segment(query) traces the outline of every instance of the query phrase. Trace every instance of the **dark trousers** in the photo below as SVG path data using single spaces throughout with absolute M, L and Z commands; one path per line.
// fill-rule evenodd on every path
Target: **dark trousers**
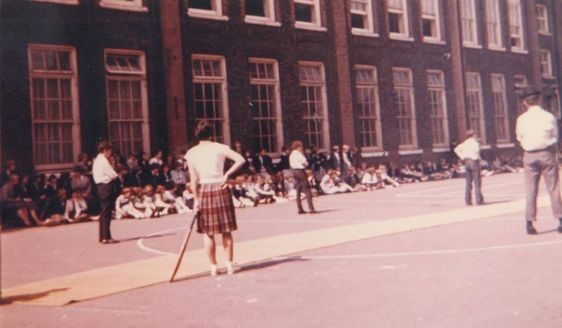
M 99 233 L 99 241 L 112 239 L 110 230 L 110 226 L 112 213 L 112 206 L 114 201 L 113 192 L 113 187 L 111 183 L 106 184 L 97 184 L 97 190 L 100 203 Z
M 312 195 L 309 183 L 307 179 L 305 170 L 297 169 L 293 169 L 292 171 L 295 184 L 295 188 L 297 192 L 296 196 L 296 200 L 299 212 L 304 211 L 302 204 L 301 197 L 301 193 L 304 191 L 308 205 L 310 211 L 314 211 L 314 206 L 312 202 Z
M 474 187 L 476 202 L 478 204 L 483 204 L 483 197 L 481 191 L 481 183 L 480 164 L 479 160 L 464 159 L 465 168 L 466 172 L 466 182 L 465 197 L 465 201 L 467 205 L 472 205 L 472 186 L 474 183 Z
M 553 217 L 556 219 L 562 218 L 562 208 L 559 184 L 558 162 L 556 150 L 547 149 L 542 151 L 529 152 L 525 152 L 523 160 L 524 164 L 525 174 L 526 200 L 526 221 L 535 221 L 537 213 L 537 200 L 539 181 L 542 174 L 547 192 L 549 193 Z

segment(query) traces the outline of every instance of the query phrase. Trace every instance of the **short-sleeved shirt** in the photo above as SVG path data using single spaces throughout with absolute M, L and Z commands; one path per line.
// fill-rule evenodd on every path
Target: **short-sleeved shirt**
M 242 156 L 224 144 L 208 141 L 201 141 L 198 145 L 188 150 L 184 157 L 191 172 L 195 172 L 199 177 L 199 183 L 206 184 L 221 183 L 224 173 L 224 165 L 226 158 L 234 159 L 239 157 L 243 160 Z

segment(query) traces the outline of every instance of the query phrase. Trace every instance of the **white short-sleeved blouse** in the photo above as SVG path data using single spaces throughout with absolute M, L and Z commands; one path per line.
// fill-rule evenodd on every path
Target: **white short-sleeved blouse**
M 209 141 L 201 141 L 198 145 L 188 150 L 184 157 L 187 163 L 190 172 L 195 172 L 199 177 L 199 183 L 204 184 L 221 183 L 224 173 L 224 163 L 227 157 L 234 160 L 242 156 L 228 147 L 229 146 L 223 144 Z

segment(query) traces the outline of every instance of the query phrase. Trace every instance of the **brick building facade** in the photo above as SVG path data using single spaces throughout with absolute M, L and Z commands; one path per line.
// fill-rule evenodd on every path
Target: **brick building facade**
M 544 90 L 544 104 L 559 117 L 562 70 L 562 0 L 288 0 L 180 0 L 160 1 L 138 0 L 5 0 L 0 3 L 0 92 L 0 158 L 16 158 L 22 166 L 39 170 L 57 170 L 71 167 L 81 151 L 92 152 L 98 137 L 109 137 L 123 154 L 160 149 L 179 153 L 189 146 L 197 119 L 205 118 L 214 122 L 217 139 L 231 144 L 236 140 L 253 149 L 264 148 L 276 155 L 290 140 L 301 139 L 309 146 L 327 150 L 333 143 L 361 146 L 366 159 L 376 161 L 406 161 L 449 156 L 451 145 L 461 140 L 467 128 L 477 129 L 489 156 L 500 152 L 517 153 L 514 129 L 519 106 L 516 92 L 530 83 Z

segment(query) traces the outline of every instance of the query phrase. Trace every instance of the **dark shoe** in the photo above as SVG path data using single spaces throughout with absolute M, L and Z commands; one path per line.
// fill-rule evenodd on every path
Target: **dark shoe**
M 319 212 L 313 209 L 313 210 L 310 211 L 309 214 L 318 214 Z
M 487 204 L 483 201 L 476 204 L 480 206 L 481 205 L 485 205 Z
M 119 241 L 118 240 L 110 239 L 104 239 L 106 240 L 102 240 L 101 243 L 104 244 L 112 244 L 119 243 Z
M 557 232 L 560 233 L 562 233 L 562 224 L 560 224 L 557 228 Z
M 537 232 L 532 223 L 528 222 L 526 228 L 526 230 L 527 234 L 532 235 L 536 235 L 537 233 Z
M 303 210 L 299 210 L 298 213 L 299 214 L 306 214 L 307 212 Z

